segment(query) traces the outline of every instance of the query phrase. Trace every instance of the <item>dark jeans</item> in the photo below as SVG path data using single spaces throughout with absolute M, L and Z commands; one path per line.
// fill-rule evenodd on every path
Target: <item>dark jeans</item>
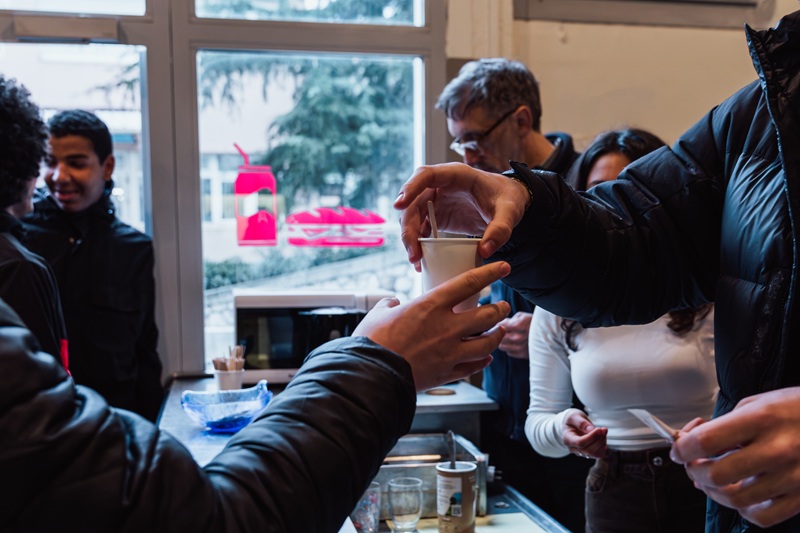
M 494 431 L 485 431 L 482 441 L 483 451 L 489 454 L 489 463 L 501 471 L 501 481 L 517 490 L 573 533 L 583 533 L 585 520 L 584 515 L 584 499 L 586 476 L 593 462 L 573 455 L 562 458 L 550 458 L 542 456 L 535 452 L 528 442 L 515 441 Z
M 705 525 L 706 495 L 694 487 L 682 466 L 672 462 L 669 458 L 669 447 L 637 452 L 611 452 L 607 458 L 597 460 L 592 468 L 586 481 L 586 506 L 587 532 L 595 533 L 606 532 L 698 532 L 703 533 Z

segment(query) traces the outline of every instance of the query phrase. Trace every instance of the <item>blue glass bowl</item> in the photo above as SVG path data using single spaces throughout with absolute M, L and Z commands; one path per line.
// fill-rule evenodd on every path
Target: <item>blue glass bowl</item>
M 184 391 L 181 397 L 181 404 L 183 409 L 189 417 L 212 432 L 217 433 L 235 433 L 250 423 L 269 403 L 274 394 L 267 389 L 267 380 L 261 380 L 254 387 L 234 390 L 212 391 Z

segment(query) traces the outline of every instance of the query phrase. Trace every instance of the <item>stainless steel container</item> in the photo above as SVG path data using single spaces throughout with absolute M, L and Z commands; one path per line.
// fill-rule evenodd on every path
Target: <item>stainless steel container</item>
M 445 432 L 434 434 L 413 434 L 402 437 L 388 455 L 375 478 L 381 485 L 381 519 L 390 519 L 387 491 L 388 481 L 394 477 L 409 476 L 423 479 L 423 506 L 422 517 L 437 517 L 437 500 L 436 463 L 450 460 Z M 477 464 L 477 473 L 478 495 L 476 512 L 480 516 L 485 515 L 487 510 L 487 489 L 488 456 L 479 451 L 474 444 L 456 433 L 455 437 L 456 449 L 456 460 L 473 462 Z

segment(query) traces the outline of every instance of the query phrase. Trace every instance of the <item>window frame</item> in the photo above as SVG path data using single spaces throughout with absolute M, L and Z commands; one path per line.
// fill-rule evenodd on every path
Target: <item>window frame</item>
M 14 34 L 14 18 L 27 17 L 55 28 L 76 20 L 97 19 L 105 29 L 115 20 L 117 27 L 116 43 L 145 46 L 147 51 L 142 70 L 142 85 L 147 90 L 142 94 L 143 138 L 150 141 L 143 146 L 144 190 L 145 231 L 153 238 L 156 257 L 156 317 L 159 328 L 159 350 L 166 374 L 203 372 L 205 368 L 204 339 L 204 291 L 202 241 L 203 216 L 198 128 L 196 54 L 200 49 L 294 51 L 405 55 L 420 57 L 424 65 L 421 81 L 425 96 L 420 109 L 423 119 L 417 142 L 424 161 L 445 161 L 447 150 L 447 135 L 439 117 L 433 111 L 436 98 L 446 83 L 445 45 L 446 3 L 438 0 L 425 1 L 424 26 L 400 26 L 219 19 L 195 17 L 193 0 L 147 0 L 144 16 L 86 15 L 0 10 L 0 42 L 37 42 L 29 36 L 20 38 Z M 43 35 L 41 41 L 75 43 L 82 39 L 53 38 Z
M 770 24 L 776 12 L 775 0 L 570 0 L 514 0 L 514 18 L 518 20 L 532 20 L 643 25 L 742 29 L 742 20 L 755 27 L 761 27 Z

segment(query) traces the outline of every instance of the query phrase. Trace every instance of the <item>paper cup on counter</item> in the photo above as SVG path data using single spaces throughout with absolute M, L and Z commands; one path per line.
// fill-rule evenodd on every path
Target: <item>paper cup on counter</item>
M 214 373 L 215 380 L 219 390 L 228 390 L 241 389 L 243 384 L 244 370 L 235 370 L 229 371 L 215 370 Z
M 419 238 L 422 251 L 421 267 L 423 292 L 426 292 L 456 276 L 481 264 L 481 260 L 478 254 L 479 238 L 451 238 Z M 477 293 L 466 300 L 454 306 L 453 311 L 460 312 L 477 307 L 480 294 Z
M 455 461 L 455 467 L 451 469 L 451 462 L 436 463 L 437 481 L 437 510 L 439 533 L 475 533 L 475 527 L 477 492 L 477 463 L 465 461 Z

